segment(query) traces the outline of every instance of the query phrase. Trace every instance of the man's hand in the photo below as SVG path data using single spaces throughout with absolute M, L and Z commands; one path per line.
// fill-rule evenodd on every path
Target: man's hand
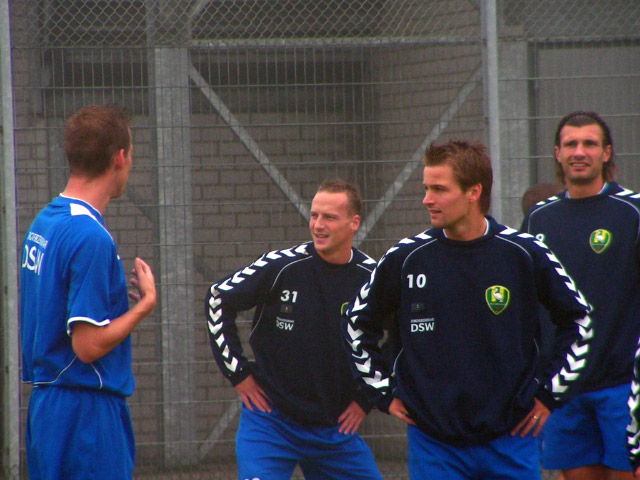
M 85 363 L 91 363 L 101 358 L 122 342 L 135 328 L 138 324 L 154 310 L 156 303 L 156 290 L 152 270 L 142 259 L 136 258 L 132 274 L 131 283 L 138 292 L 129 292 L 129 297 L 138 303 L 125 313 L 119 317 L 110 321 L 107 326 L 100 326 L 84 321 L 77 321 L 70 325 L 71 333 L 72 348 L 80 360 Z
M 535 404 L 533 408 L 517 426 L 512 430 L 511 435 L 514 436 L 520 432 L 520 436 L 524 437 L 528 435 L 534 427 L 533 436 L 535 437 L 539 434 L 551 413 L 545 405 L 536 398 L 534 398 Z
M 366 416 L 365 412 L 356 401 L 352 401 L 342 414 L 340 416 L 338 420 L 340 424 L 339 432 L 346 435 L 348 434 L 355 433 L 358 429 L 362 421 Z
M 415 422 L 410 418 L 407 410 L 402 401 L 398 398 L 394 398 L 391 403 L 389 407 L 389 413 L 394 416 L 398 418 L 404 422 L 410 425 L 415 425 Z
M 271 401 L 252 375 L 250 375 L 234 387 L 240 396 L 246 408 L 252 411 L 254 406 L 259 410 L 263 412 L 270 413 L 271 409 L 269 402 Z
M 129 293 L 129 297 L 140 305 L 145 312 L 145 316 L 151 313 L 155 307 L 156 303 L 156 291 L 154 277 L 151 269 L 148 264 L 139 258 L 136 258 L 132 272 L 132 276 L 130 282 L 135 289 Z

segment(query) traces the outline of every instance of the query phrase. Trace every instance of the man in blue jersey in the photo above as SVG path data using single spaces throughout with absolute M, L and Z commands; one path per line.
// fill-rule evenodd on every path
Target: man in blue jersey
M 152 271 L 143 260 L 136 258 L 131 282 L 136 289 L 128 295 L 137 303 L 129 310 L 124 270 L 113 239 L 104 226 L 102 215 L 111 199 L 120 197 L 125 189 L 132 163 L 132 146 L 128 115 L 114 106 L 86 106 L 70 117 L 64 128 L 64 144 L 71 174 L 64 191 L 39 213 L 27 232 L 23 248 L 21 275 L 21 336 L 24 380 L 34 386 L 31 394 L 26 429 L 26 449 L 30 479 L 131 479 L 134 463 L 135 445 L 129 412 L 125 399 L 134 389 L 131 361 L 130 333 L 155 307 L 156 293 Z
M 540 479 L 540 471 L 536 439 L 551 411 L 581 375 L 591 334 L 590 307 L 548 247 L 531 236 L 499 224 L 488 214 L 492 181 L 492 168 L 484 145 L 462 141 L 429 146 L 424 157 L 423 183 L 426 191 L 423 202 L 430 214 L 433 228 L 399 242 L 382 257 L 370 278 L 350 304 L 343 319 L 343 333 L 349 345 L 354 372 L 378 408 L 408 423 L 409 468 L 411 479 Z M 538 370 L 539 302 L 549 309 L 561 335 L 552 353 L 549 368 L 542 372 Z M 380 321 L 388 314 L 393 314 L 399 350 L 391 373 L 378 347 L 385 326 Z
M 627 402 L 633 367 L 634 353 L 640 329 L 640 196 L 614 182 L 615 167 L 613 142 L 609 127 L 597 113 L 577 111 L 569 114 L 560 120 L 555 136 L 555 155 L 558 179 L 566 186 L 566 191 L 535 206 L 524 219 L 523 229 L 546 243 L 560 259 L 593 306 L 594 332 L 587 367 L 570 401 L 551 416 L 544 430 L 541 445 L 542 464 L 545 468 L 563 471 L 566 480 L 632 479 L 632 474 L 625 445 L 625 429 L 629 421 Z M 637 436 L 634 441 L 637 453 L 638 443 Z
M 371 407 L 352 377 L 340 330 L 341 313 L 350 299 L 370 275 L 376 262 L 352 246 L 353 238 L 360 225 L 361 198 L 355 187 L 341 180 L 328 180 L 321 184 L 311 204 L 309 225 L 312 241 L 286 249 L 266 253 L 250 265 L 212 285 L 206 295 L 206 312 L 210 341 L 215 361 L 242 398 L 243 404 L 236 444 L 239 479 L 288 480 L 298 463 L 307 480 L 335 479 L 364 480 L 381 479 L 371 451 L 356 431 Z M 249 361 L 244 354 L 235 323 L 237 312 L 254 308 L 255 312 L 250 342 L 256 361 Z

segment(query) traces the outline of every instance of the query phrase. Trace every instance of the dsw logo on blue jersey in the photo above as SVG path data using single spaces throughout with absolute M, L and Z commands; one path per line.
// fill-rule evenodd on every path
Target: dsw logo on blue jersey
M 503 286 L 495 285 L 488 288 L 485 293 L 485 298 L 488 306 L 491 311 L 496 315 L 498 315 L 505 311 L 509 304 L 510 300 L 510 290 Z
M 612 241 L 612 233 L 605 229 L 598 229 L 591 233 L 589 241 L 590 245 L 592 249 L 595 253 L 600 254 L 604 252 L 611 245 Z

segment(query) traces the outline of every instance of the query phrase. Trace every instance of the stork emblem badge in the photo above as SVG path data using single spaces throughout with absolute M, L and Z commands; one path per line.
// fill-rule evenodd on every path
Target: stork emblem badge
M 589 241 L 590 245 L 592 249 L 595 253 L 600 254 L 607 250 L 612 242 L 612 233 L 605 229 L 598 229 L 591 233 Z
M 498 315 L 505 311 L 509 304 L 510 300 L 510 291 L 505 286 L 495 285 L 490 287 L 486 289 L 485 296 L 486 302 L 490 310 L 496 315 Z

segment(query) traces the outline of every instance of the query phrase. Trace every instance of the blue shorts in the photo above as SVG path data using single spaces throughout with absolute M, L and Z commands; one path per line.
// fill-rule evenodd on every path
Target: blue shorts
M 426 480 L 439 479 L 456 480 L 485 479 L 540 480 L 541 476 L 537 446 L 534 438 L 530 435 L 524 438 L 507 434 L 483 445 L 464 447 L 456 447 L 439 441 L 427 435 L 416 426 L 408 426 L 409 471 L 411 480 Z
M 543 468 L 553 470 L 565 470 L 583 466 L 600 464 L 613 470 L 630 471 L 631 469 L 626 448 L 626 428 L 630 421 L 629 411 L 627 403 L 631 390 L 629 383 L 623 385 L 578 395 L 561 408 L 554 410 L 543 428 L 540 448 Z
M 289 480 L 298 462 L 307 480 L 325 480 L 334 479 L 357 480 L 382 480 L 370 449 L 358 434 L 345 435 L 337 431 L 339 427 L 305 426 L 291 420 L 274 409 L 269 413 L 248 410 L 243 406 L 236 439 L 236 453 L 240 480 L 251 480 L 255 478 L 262 480 Z
M 123 397 L 94 390 L 53 387 L 35 387 L 31 392 L 26 430 L 26 448 L 29 478 L 33 480 L 73 480 L 131 479 L 134 466 L 135 444 L 129 409 Z

